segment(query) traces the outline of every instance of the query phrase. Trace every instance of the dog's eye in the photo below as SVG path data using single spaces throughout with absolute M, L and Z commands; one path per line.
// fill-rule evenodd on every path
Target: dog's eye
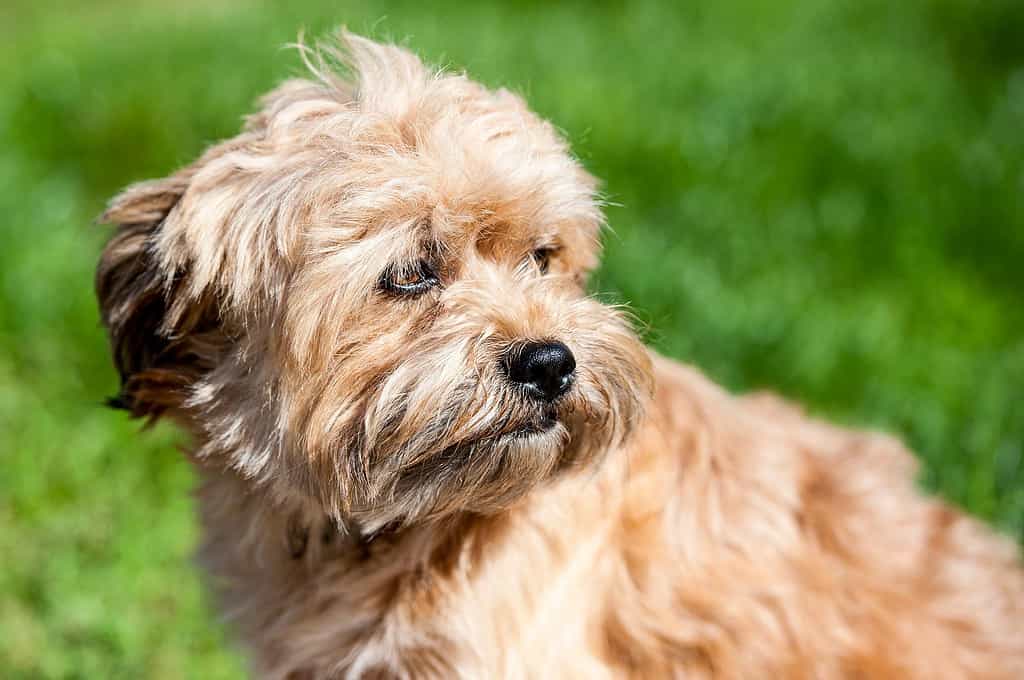
M 387 292 L 398 295 L 407 296 L 417 296 L 435 287 L 440 282 L 431 266 L 425 261 L 421 261 L 413 265 L 401 267 L 394 266 L 385 271 L 380 282 L 380 287 Z
M 535 263 L 542 274 L 548 273 L 551 258 L 554 256 L 558 249 L 553 246 L 544 246 L 536 249 L 532 251 L 530 257 Z

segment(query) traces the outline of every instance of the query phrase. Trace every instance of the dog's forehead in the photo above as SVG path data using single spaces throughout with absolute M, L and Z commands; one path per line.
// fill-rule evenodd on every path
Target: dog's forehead
M 551 242 L 571 241 L 575 232 L 595 233 L 599 230 L 600 212 L 588 177 L 564 149 L 552 146 L 529 146 L 529 140 L 518 142 L 513 137 L 494 144 L 485 144 L 463 149 L 459 164 L 449 164 L 438 158 L 430 159 L 435 172 L 424 175 L 432 198 L 430 220 L 437 235 L 444 240 L 459 243 L 473 242 L 480 248 L 488 251 L 542 246 Z
M 535 206 L 523 206 L 511 205 L 499 197 L 495 200 L 478 202 L 440 201 L 433 208 L 428 220 L 433 238 L 450 246 L 461 248 L 472 247 L 485 254 L 489 254 L 538 246 L 547 242 L 558 241 L 560 232 L 565 228 L 565 220 L 559 220 L 557 215 L 546 215 Z
M 392 249 L 392 258 L 410 255 L 431 239 L 447 250 L 462 251 L 471 244 L 491 256 L 521 254 L 529 249 L 549 246 L 593 252 L 603 218 L 596 195 L 596 182 L 571 155 L 567 142 L 552 125 L 530 110 L 521 98 L 506 91 L 491 91 L 463 77 L 441 76 L 416 80 L 413 97 L 408 84 L 381 89 L 380 83 L 366 85 L 357 100 L 341 108 L 326 106 L 330 114 L 312 121 L 297 115 L 287 119 L 288 125 L 314 126 L 298 137 L 303 145 L 316 139 L 315 152 L 326 154 L 322 166 L 330 169 L 320 184 L 320 195 L 310 203 L 328 211 L 316 220 L 323 224 L 352 225 L 354 233 L 373 238 L 386 230 L 394 240 L 375 241 Z
M 438 154 L 426 148 L 423 177 L 432 198 L 432 217 L 442 235 L 449 238 L 531 238 L 542 232 L 556 232 L 563 224 L 580 219 L 582 213 L 589 213 L 593 204 L 590 189 L 580 181 L 579 171 L 562 150 L 508 139 L 501 143 L 467 144 L 460 149 L 446 149 Z
M 384 190 L 391 198 L 381 200 L 379 218 L 371 221 L 369 235 L 381 229 L 389 231 L 400 242 L 413 249 L 434 242 L 446 250 L 461 251 L 471 247 L 488 256 L 520 253 L 538 247 L 572 247 L 590 243 L 600 228 L 600 212 L 587 186 L 579 180 L 573 166 L 561 177 L 545 176 L 552 168 L 521 168 L 514 173 L 491 153 L 477 149 L 471 159 L 463 157 L 464 165 L 452 166 L 439 163 L 439 159 L 419 154 L 405 162 L 390 159 L 397 174 L 392 182 L 400 191 Z M 366 189 L 372 193 L 380 189 L 369 184 Z

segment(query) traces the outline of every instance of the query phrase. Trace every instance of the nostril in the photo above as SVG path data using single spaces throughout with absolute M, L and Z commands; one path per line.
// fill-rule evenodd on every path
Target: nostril
M 576 365 L 574 356 L 567 346 L 560 342 L 533 342 L 513 350 L 506 360 L 506 367 L 509 379 L 514 383 L 525 385 L 534 396 L 552 401 L 566 392 L 571 385 Z

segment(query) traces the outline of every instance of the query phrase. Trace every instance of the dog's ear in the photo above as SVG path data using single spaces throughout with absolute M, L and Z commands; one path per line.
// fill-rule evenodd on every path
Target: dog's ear
M 195 172 L 188 167 L 167 178 L 135 184 L 113 199 L 101 220 L 116 225 L 116 232 L 105 247 L 97 269 L 95 282 L 102 320 L 108 331 L 114 362 L 120 375 L 121 385 L 119 394 L 110 400 L 110 405 L 128 410 L 135 416 L 157 417 L 166 411 L 178 409 L 184 403 L 190 386 L 204 373 L 210 369 L 223 342 L 216 306 L 186 294 L 188 271 L 180 266 L 169 266 L 158 250 L 157 243 L 161 230 L 176 217 L 176 209 Z

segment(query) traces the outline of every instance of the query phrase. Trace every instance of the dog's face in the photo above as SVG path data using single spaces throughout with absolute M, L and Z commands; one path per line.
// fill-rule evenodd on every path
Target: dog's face
M 621 315 L 585 296 L 586 273 L 596 264 L 601 217 L 593 181 L 572 158 L 560 136 L 511 93 L 489 91 L 461 76 L 432 74 L 406 50 L 345 36 L 352 81 L 331 74 L 320 62 L 317 81 L 291 80 L 269 95 L 241 135 L 212 148 L 198 161 L 170 178 L 133 186 L 113 201 L 105 217 L 120 227 L 103 255 L 97 277 L 98 292 L 124 385 L 119 401 L 138 415 L 170 414 L 198 435 L 200 457 L 224 462 L 282 496 L 302 494 L 335 516 L 357 519 L 372 530 L 390 522 L 419 520 L 462 510 L 485 512 L 498 509 L 562 470 L 585 465 L 622 440 L 637 420 L 649 383 L 649 359 Z

